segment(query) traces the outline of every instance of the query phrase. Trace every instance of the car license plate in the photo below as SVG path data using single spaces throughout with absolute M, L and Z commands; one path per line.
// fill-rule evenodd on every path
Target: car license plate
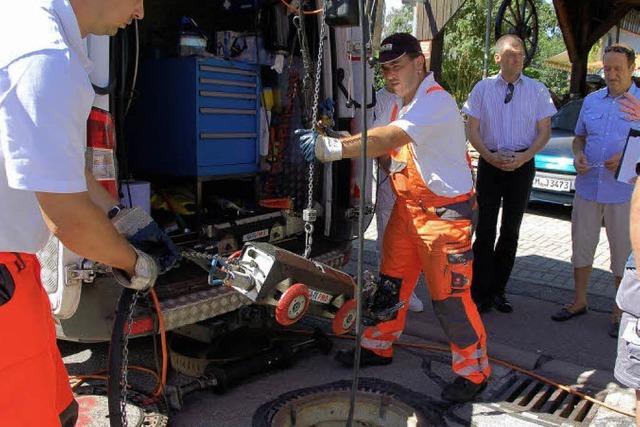
M 325 293 L 310 289 L 310 296 L 311 300 L 312 300 L 319 303 L 327 304 L 331 301 L 332 297 L 331 295 Z
M 572 181 L 568 179 L 554 178 L 542 176 L 535 176 L 533 183 L 533 187 L 539 189 L 549 190 L 563 192 L 570 192 L 572 185 Z

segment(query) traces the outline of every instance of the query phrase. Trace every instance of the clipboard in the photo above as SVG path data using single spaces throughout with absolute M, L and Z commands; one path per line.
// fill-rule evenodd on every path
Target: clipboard
M 633 184 L 635 180 L 640 174 L 640 131 L 632 128 L 629 132 L 624 148 L 620 163 L 614 175 L 617 181 L 629 184 Z

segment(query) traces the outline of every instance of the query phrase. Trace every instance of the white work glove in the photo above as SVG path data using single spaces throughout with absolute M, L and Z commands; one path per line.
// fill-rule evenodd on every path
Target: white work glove
M 295 133 L 299 140 L 299 144 L 306 161 L 311 162 L 315 157 L 321 162 L 330 162 L 342 159 L 342 143 L 340 139 L 318 134 L 315 130 L 307 129 L 299 129 L 295 131 Z
M 132 289 L 139 291 L 145 291 L 153 287 L 158 276 L 159 271 L 159 267 L 156 261 L 149 255 L 132 246 L 137 255 L 137 258 L 135 266 L 135 274 L 133 277 L 129 277 L 125 272 L 119 269 L 113 269 L 113 275 L 120 285 Z
M 172 268 L 180 258 L 180 252 L 169 236 L 163 231 L 147 212 L 140 208 L 136 207 L 130 209 L 122 209 L 111 219 L 112 223 L 119 233 L 125 236 L 130 244 L 154 258 L 158 264 L 160 274 L 164 273 Z

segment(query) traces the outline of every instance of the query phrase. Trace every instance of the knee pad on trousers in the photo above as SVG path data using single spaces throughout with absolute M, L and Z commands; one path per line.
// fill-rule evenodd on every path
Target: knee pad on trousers
M 433 305 L 434 311 L 440 322 L 445 333 L 451 342 L 460 348 L 465 348 L 477 342 L 479 338 L 475 330 L 468 317 L 464 303 L 461 298 L 448 298 L 443 300 L 433 301 Z
M 396 278 L 381 274 L 378 281 L 376 290 L 375 291 L 368 306 L 369 310 L 373 317 L 380 321 L 386 321 L 394 319 L 397 317 L 398 310 L 400 307 L 400 289 L 402 282 L 402 278 Z

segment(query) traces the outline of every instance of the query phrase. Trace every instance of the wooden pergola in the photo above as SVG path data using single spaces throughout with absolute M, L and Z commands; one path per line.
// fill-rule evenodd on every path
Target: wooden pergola
M 586 95 L 586 77 L 589 52 L 593 45 L 625 16 L 631 9 L 640 9 L 640 0 L 553 0 L 558 20 L 572 65 L 571 72 L 570 94 L 575 95 Z
M 634 9 L 640 10 L 640 0 L 553 0 L 558 22 L 564 38 L 571 64 L 571 73 L 570 94 L 578 96 L 586 95 L 586 78 L 589 53 L 594 44 L 622 19 L 630 11 Z M 455 14 L 465 0 L 422 0 L 417 2 L 416 13 L 416 35 L 419 40 L 429 41 L 423 48 L 428 59 L 430 67 L 435 73 L 438 79 L 442 63 L 443 45 L 443 30 L 446 24 Z M 640 33 L 640 22 L 633 24 Z

